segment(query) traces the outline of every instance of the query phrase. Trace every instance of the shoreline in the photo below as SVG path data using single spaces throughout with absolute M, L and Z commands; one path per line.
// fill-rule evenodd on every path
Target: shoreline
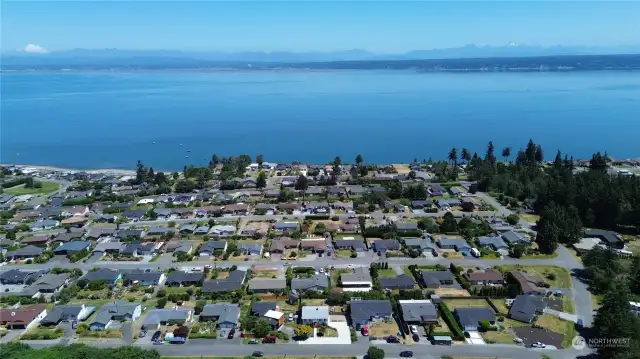
M 11 166 L 16 167 L 22 169 L 34 169 L 38 171 L 49 171 L 66 172 L 75 173 L 84 172 L 92 174 L 120 175 L 126 176 L 129 175 L 136 175 L 136 170 L 114 169 L 87 169 L 67 168 L 54 166 L 40 165 L 22 164 L 4 163 L 0 163 L 0 166 Z M 164 171 L 160 171 L 160 172 L 168 173 Z

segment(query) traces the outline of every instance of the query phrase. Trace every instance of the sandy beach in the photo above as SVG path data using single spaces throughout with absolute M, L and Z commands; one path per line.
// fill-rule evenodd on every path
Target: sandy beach
M 78 169 L 64 168 L 52 166 L 33 165 L 25 164 L 0 164 L 3 166 L 13 166 L 17 167 L 21 169 L 32 169 L 38 171 L 47 171 L 66 172 L 73 173 L 82 172 L 94 174 L 116 175 L 123 176 L 131 175 L 135 176 L 137 172 L 133 170 L 113 169 L 86 169 L 88 170 Z

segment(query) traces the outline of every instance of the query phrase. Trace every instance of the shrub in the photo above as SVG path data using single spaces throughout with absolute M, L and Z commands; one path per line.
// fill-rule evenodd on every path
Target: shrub
M 440 303 L 439 307 L 445 321 L 454 334 L 454 338 L 460 339 L 464 338 L 464 334 L 458 323 L 455 319 L 453 315 L 445 303 Z

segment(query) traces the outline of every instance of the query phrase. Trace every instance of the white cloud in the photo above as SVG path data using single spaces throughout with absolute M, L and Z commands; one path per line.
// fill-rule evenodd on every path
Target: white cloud
M 29 44 L 22 49 L 24 52 L 31 53 L 45 54 L 49 52 L 44 48 L 38 45 L 33 44 Z

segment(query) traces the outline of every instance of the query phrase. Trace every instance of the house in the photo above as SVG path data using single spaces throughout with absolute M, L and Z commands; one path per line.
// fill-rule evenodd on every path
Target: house
M 36 281 L 43 273 L 39 271 L 26 271 L 14 269 L 11 269 L 5 272 L 0 272 L 0 284 L 5 285 L 27 285 L 32 283 Z
M 159 220 L 167 220 L 171 219 L 172 214 L 172 209 L 170 208 L 157 208 L 153 209 L 153 211 L 156 216 Z
M 284 325 L 285 319 L 285 314 L 282 312 L 274 310 L 269 310 L 264 314 L 264 318 L 268 321 L 272 328 L 277 329 Z
M 437 203 L 438 207 L 442 209 L 449 209 L 453 207 L 456 207 L 461 205 L 461 201 L 458 199 L 441 199 L 437 201 Z
M 113 242 L 106 242 L 98 244 L 93 250 L 91 254 L 97 254 L 101 256 L 108 254 L 112 254 L 119 253 L 126 248 L 126 244 L 122 242 L 115 241 Z
M 38 304 L 16 308 L 0 308 L 0 325 L 4 326 L 8 329 L 28 329 L 37 325 L 47 314 L 46 306 L 43 304 Z
M 54 249 L 54 255 L 67 255 L 76 253 L 81 252 L 85 250 L 88 250 L 90 246 L 90 242 L 80 241 L 71 241 L 73 242 L 68 242 L 61 245 Z
M 588 238 L 597 238 L 604 242 L 610 247 L 620 249 L 624 248 L 624 243 L 621 237 L 616 233 L 611 231 L 605 230 L 593 229 L 589 229 L 584 231 L 584 236 Z
M 316 327 L 320 325 L 327 325 L 329 322 L 329 306 L 303 306 L 301 310 L 300 320 L 302 324 L 312 325 L 312 327 Z
M 116 238 L 121 239 L 136 239 L 138 240 L 143 238 L 145 233 L 143 230 L 121 229 L 123 230 L 118 230 L 116 234 Z
M 506 242 L 510 244 L 518 244 L 522 243 L 524 244 L 528 244 L 531 242 L 530 241 L 518 233 L 513 231 L 506 231 L 501 234 L 502 239 Z
M 545 295 L 548 291 L 549 285 L 539 276 L 520 271 L 509 271 L 509 276 L 515 280 L 518 284 L 520 288 L 521 293 L 527 295 Z
M 49 240 L 50 239 L 48 235 L 40 235 L 38 236 L 33 236 L 25 238 L 21 240 L 21 243 L 25 245 L 45 246 L 48 244 Z
M 222 209 L 223 214 L 232 215 L 246 215 L 248 210 L 249 206 L 250 205 L 242 203 L 238 203 L 236 204 L 232 204 L 224 206 L 223 211 Z
M 193 223 L 191 224 L 182 224 L 180 227 L 180 232 L 183 233 L 194 233 L 197 228 L 198 228 L 197 224 Z
M 168 274 L 165 285 L 172 287 L 176 287 L 199 286 L 203 285 L 205 278 L 205 274 L 201 272 L 192 272 L 174 271 Z
M 429 200 L 412 200 L 411 203 L 411 208 L 414 210 L 422 210 L 430 208 L 433 206 L 433 202 Z
M 400 306 L 401 313 L 403 321 L 408 325 L 415 325 L 434 324 L 438 323 L 438 316 L 436 308 L 431 300 L 399 300 L 398 302 Z
M 51 294 L 56 292 L 60 290 L 63 286 L 69 282 L 69 275 L 65 273 L 57 274 L 53 274 L 49 273 L 44 275 L 39 278 L 27 288 L 24 288 L 22 292 L 20 292 L 20 296 L 24 296 L 34 298 L 38 297 L 42 294 Z
M 444 196 L 447 192 L 445 188 L 438 184 L 432 184 L 429 188 L 428 190 L 429 194 L 433 197 Z
M 159 236 L 166 235 L 170 233 L 176 233 L 176 229 L 174 228 L 160 227 L 154 227 L 149 229 L 149 230 L 146 234 L 146 236 Z
M 283 203 L 281 204 L 277 204 L 277 209 L 281 211 L 290 212 L 298 212 L 302 210 L 302 205 L 299 203 Z M 309 194 L 309 192 L 306 193 Z
M 142 286 L 157 286 L 163 283 L 166 278 L 164 272 L 148 272 L 143 270 L 136 269 L 124 272 L 122 275 L 123 285 L 128 286 L 134 284 L 138 284 Z
M 275 253 L 282 254 L 288 249 L 295 249 L 299 248 L 300 244 L 300 240 L 288 239 L 273 239 L 270 246 L 269 251 L 273 254 Z
M 373 281 L 368 268 L 360 267 L 355 267 L 351 273 L 342 273 L 340 276 L 340 282 L 344 291 L 370 291 L 373 285 Z
M 261 256 L 262 254 L 263 248 L 263 244 L 261 243 L 238 243 L 237 245 L 237 249 L 249 256 Z
M 330 206 L 326 203 L 322 203 L 310 202 L 305 205 L 305 209 L 308 213 L 323 214 L 329 213 L 330 209 Z
M 332 207 L 337 210 L 341 210 L 345 212 L 346 213 L 350 213 L 353 211 L 354 207 L 353 202 L 334 202 L 333 204 L 332 202 Z
M 400 250 L 401 247 L 399 242 L 397 240 L 393 239 L 379 239 L 374 241 L 372 245 L 374 249 L 374 251 L 378 253 L 378 254 L 385 253 L 388 251 L 395 251 Z
M 146 243 L 142 243 L 138 248 L 137 250 L 139 255 L 142 256 L 149 256 L 153 255 L 157 253 L 158 249 L 162 244 L 163 243 L 147 242 Z
M 412 276 L 406 275 L 407 274 L 402 274 L 395 277 L 379 277 L 380 284 L 383 289 L 393 290 L 398 289 L 413 289 L 415 284 Z
M 540 315 L 543 314 L 546 307 L 544 300 L 539 296 L 523 295 L 518 295 L 513 301 L 509 310 L 508 317 L 525 323 L 532 323 L 536 315 Z
M 81 205 L 77 205 L 75 206 L 62 208 L 62 213 L 60 214 L 64 217 L 69 217 L 74 216 L 85 217 L 89 215 L 89 208 L 86 206 Z
M 211 228 L 207 225 L 202 225 L 204 226 L 199 226 L 193 233 L 197 235 L 204 235 L 208 233 L 210 229 Z
M 236 231 L 236 227 L 232 225 L 213 225 L 207 234 L 211 237 L 222 237 L 234 235 Z
M 464 331 L 477 331 L 480 325 L 480 321 L 488 321 L 491 325 L 495 325 L 495 319 L 496 321 L 495 313 L 488 307 L 467 307 L 463 308 L 459 307 L 454 310 L 454 315 Z
M 289 232 L 292 232 L 297 230 L 301 227 L 300 226 L 299 222 L 278 222 L 272 226 L 275 231 Z
M 393 310 L 389 300 L 358 300 L 350 302 L 350 319 L 352 324 L 359 330 L 362 326 L 369 325 L 374 322 L 380 321 L 393 318 Z
M 38 247 L 31 245 L 12 251 L 8 252 L 4 255 L 6 260 L 18 260 L 22 259 L 24 260 L 33 259 L 38 257 L 44 252 L 43 248 Z
M 29 227 L 30 231 L 38 231 L 52 229 L 60 225 L 60 222 L 56 220 L 41 220 L 30 225 Z
M 402 204 L 396 202 L 390 201 L 385 201 L 383 204 L 384 208 L 393 210 L 397 212 L 403 212 L 406 210 L 406 206 Z
M 82 304 L 80 305 L 57 305 L 53 307 L 41 321 L 41 325 L 48 326 L 52 326 L 57 325 L 61 322 L 66 321 L 82 321 L 88 318 L 94 311 L 96 307 L 86 306 Z
M 217 255 L 224 254 L 227 248 L 227 241 L 221 240 L 223 241 L 208 241 L 203 244 L 198 251 L 198 255 L 202 257 L 203 256 L 212 256 Z
M 313 253 L 320 254 L 324 253 L 327 249 L 327 244 L 325 239 L 303 239 L 305 240 L 301 240 L 301 245 L 300 243 L 301 250 L 305 250 L 310 251 Z
M 319 274 L 313 276 L 309 278 L 293 278 L 291 281 L 291 289 L 295 289 L 299 292 L 312 291 L 323 291 L 329 287 L 328 277 L 323 274 Z
M 418 227 L 417 223 L 413 223 L 397 222 L 395 225 L 397 231 L 400 232 L 418 231 Z
M 508 251 L 509 247 L 504 241 L 501 237 L 478 237 L 477 240 L 478 245 L 485 248 L 488 247 L 495 251 Z
M 105 237 L 114 236 L 115 236 L 116 232 L 116 228 L 107 228 L 93 227 L 95 228 L 90 228 L 86 236 L 87 239 L 91 239 L 93 240 Z
M 121 280 L 121 274 L 119 271 L 113 270 L 106 268 L 100 268 L 100 269 L 93 271 L 88 272 L 83 278 L 84 281 L 88 283 L 95 281 L 104 281 L 110 286 L 115 285 L 117 281 Z
M 241 289 L 244 282 L 246 275 L 246 271 L 237 270 L 235 271 L 230 271 L 228 277 L 224 279 L 216 279 L 205 281 L 201 289 L 201 293 L 212 293 L 231 292 L 236 291 Z
M 443 286 L 450 286 L 455 285 L 456 281 L 454 275 L 449 271 L 421 271 L 421 279 L 425 287 L 430 288 L 439 288 Z
M 474 285 L 504 285 L 505 282 L 503 274 L 499 271 L 495 269 L 491 269 L 479 270 L 470 270 L 464 273 L 463 276 L 467 281 Z
M 172 241 L 167 244 L 165 249 L 167 253 L 172 253 L 176 256 L 179 252 L 180 253 L 190 254 L 193 250 L 193 246 L 190 242 L 186 241 Z
M 599 248 L 606 249 L 608 248 L 607 245 L 603 244 L 601 239 L 597 238 L 582 238 L 579 242 L 572 245 L 577 252 L 581 255 L 597 247 Z
M 62 220 L 60 223 L 62 226 L 69 227 L 81 228 L 87 223 L 89 219 L 85 217 L 70 217 Z
M 337 240 L 334 241 L 334 247 L 337 249 L 344 249 L 353 250 L 357 252 L 365 252 L 367 249 L 366 245 L 363 240 L 355 239 L 346 239 L 346 237 L 343 237 L 343 239 Z
M 271 279 L 255 278 L 248 281 L 248 291 L 255 293 L 273 293 L 284 292 L 287 286 L 285 279 Z
M 140 210 L 128 210 L 122 213 L 121 217 L 128 219 L 135 222 L 140 220 L 144 217 L 147 212 L 147 211 L 142 209 Z
M 120 252 L 123 256 L 132 257 L 137 257 L 137 256 L 141 255 L 138 251 L 142 244 L 142 242 L 140 241 L 133 241 L 128 245 Z
M 54 243 L 64 243 L 77 240 L 81 240 L 84 234 L 84 232 L 73 232 L 69 233 L 62 233 L 56 236 L 51 242 Z
M 437 250 L 434 244 L 430 240 L 423 238 L 413 238 L 409 239 L 404 239 L 404 244 L 407 249 L 411 249 L 418 250 L 424 252 L 431 253 L 432 255 L 437 253 Z
M 163 309 L 152 309 L 148 311 L 142 323 L 142 328 L 156 330 L 162 325 L 181 325 L 191 320 L 193 313 L 192 309 L 182 308 L 167 308 Z
M 141 315 L 142 307 L 139 303 L 134 303 L 117 300 L 113 303 L 107 303 L 99 310 L 93 320 L 89 325 L 89 329 L 93 331 L 101 331 L 107 329 L 112 325 L 114 321 L 127 321 L 131 322 L 136 320 Z
M 214 304 L 207 304 L 204 306 L 199 318 L 200 321 L 216 321 L 219 328 L 224 329 L 231 329 L 237 327 L 241 312 L 240 305 L 227 302 L 221 302 Z
M 458 238 L 449 239 L 448 238 L 438 240 L 438 245 L 443 249 L 453 249 L 465 255 L 471 250 L 471 246 L 464 239 Z
M 450 194 L 457 197 L 461 196 L 466 193 L 465 190 L 459 187 L 451 187 L 449 190 Z

